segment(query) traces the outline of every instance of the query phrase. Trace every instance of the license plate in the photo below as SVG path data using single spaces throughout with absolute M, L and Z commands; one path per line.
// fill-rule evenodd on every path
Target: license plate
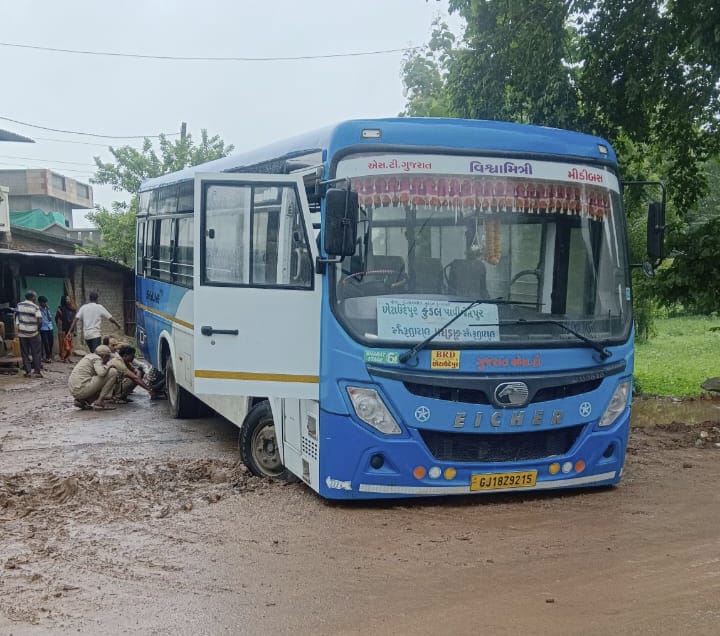
M 534 487 L 536 484 L 537 471 L 521 471 L 514 472 L 483 474 L 473 474 L 471 478 L 470 487 L 470 491 L 475 491 L 518 488 L 525 487 Z

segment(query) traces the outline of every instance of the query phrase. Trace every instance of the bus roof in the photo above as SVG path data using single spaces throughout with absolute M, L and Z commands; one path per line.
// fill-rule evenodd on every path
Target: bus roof
M 555 155 L 616 162 L 615 152 L 604 139 L 586 134 L 559 129 L 498 121 L 439 118 L 384 118 L 351 120 L 281 141 L 249 152 L 233 154 L 226 157 L 147 180 L 141 185 L 141 191 L 192 179 L 198 172 L 252 172 L 257 166 L 285 161 L 315 153 L 322 153 L 322 161 L 333 157 L 339 151 L 349 147 L 368 146 L 368 152 L 375 146 L 394 146 L 395 151 L 401 146 L 422 148 L 423 152 L 459 150 L 465 153 L 502 152 Z M 380 130 L 379 138 L 363 138 L 362 130 Z M 600 146 L 606 149 L 606 153 L 601 153 Z

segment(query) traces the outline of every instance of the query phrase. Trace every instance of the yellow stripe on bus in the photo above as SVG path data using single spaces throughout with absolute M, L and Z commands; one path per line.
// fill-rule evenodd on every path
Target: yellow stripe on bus
M 194 325 L 192 324 L 160 311 L 149 307 L 142 304 L 136 301 L 136 306 L 142 310 L 166 319 L 174 323 L 176 323 L 189 329 L 194 329 Z
M 282 374 L 260 373 L 229 371 L 203 370 L 196 370 L 194 374 L 196 378 L 222 379 L 235 380 L 258 381 L 301 383 L 319 383 L 319 376 L 305 375 Z

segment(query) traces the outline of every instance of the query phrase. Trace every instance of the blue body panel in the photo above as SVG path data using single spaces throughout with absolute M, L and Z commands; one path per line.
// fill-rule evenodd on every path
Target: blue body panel
M 533 373 L 566 372 L 588 373 L 618 361 L 625 361 L 625 371 L 605 378 L 595 390 L 571 397 L 528 405 L 520 409 L 498 409 L 492 405 L 454 402 L 417 396 L 409 392 L 400 381 L 370 375 L 364 359 L 365 347 L 353 341 L 333 318 L 323 319 L 320 404 L 321 458 L 321 495 L 331 498 L 353 498 L 443 494 L 443 491 L 389 494 L 359 490 L 360 485 L 380 485 L 413 488 L 419 487 L 447 489 L 447 493 L 458 494 L 463 486 L 468 487 L 472 474 L 538 470 L 536 489 L 557 487 L 564 480 L 614 473 L 613 477 L 590 483 L 594 486 L 616 483 L 620 480 L 629 428 L 629 405 L 612 426 L 599 428 L 597 424 L 619 382 L 631 380 L 633 364 L 632 339 L 624 345 L 610 348 L 612 356 L 601 364 L 593 350 L 585 347 L 579 348 L 507 350 L 461 350 L 458 374 L 506 377 L 528 380 Z M 583 425 L 582 433 L 566 455 L 529 461 L 473 463 L 436 461 L 421 438 L 420 430 L 447 433 L 478 433 L 490 435 L 541 431 Z M 403 431 L 401 435 L 382 435 L 355 416 L 346 391 L 347 385 L 372 388 L 378 391 Z M 412 477 L 415 466 L 456 468 L 457 474 L 453 480 Z M 375 364 L 374 366 L 430 373 L 430 349 L 419 352 L 417 366 Z M 583 460 L 587 467 L 580 473 L 550 475 L 547 468 L 553 462 L 574 463 Z M 377 471 L 369 465 L 370 458 L 377 453 L 384 455 L 385 465 Z M 430 418 L 421 423 L 413 417 L 419 406 L 429 410 Z M 464 412 L 466 423 L 461 430 L 455 426 L 457 414 Z M 494 412 L 501 412 L 499 426 L 490 425 L 490 420 Z M 352 485 L 351 490 L 327 486 L 335 482 Z M 562 410 L 562 422 L 554 424 L 552 414 Z M 613 442 L 615 447 L 609 458 L 602 455 Z M 570 481 L 566 487 L 587 485 Z M 474 426 L 479 414 L 481 425 Z M 538 410 L 543 415 L 535 420 Z M 324 311 L 331 313 L 324 302 Z
M 161 362 L 158 358 L 160 337 L 163 331 L 172 334 L 179 306 L 186 294 L 191 293 L 192 290 L 162 281 L 136 276 L 135 285 L 135 296 L 138 306 L 136 310 L 136 339 L 144 358 L 157 368 L 161 367 Z
M 568 454 L 548 459 L 508 463 L 474 464 L 435 460 L 428 451 L 415 429 L 409 428 L 409 435 L 390 440 L 382 439 L 360 426 L 350 418 L 321 411 L 320 422 L 323 450 L 321 454 L 320 474 L 328 477 L 321 479 L 319 494 L 332 499 L 389 498 L 398 497 L 474 494 L 468 489 L 472 475 L 537 470 L 537 485 L 532 490 L 612 485 L 620 481 L 628 435 L 630 415 L 629 410 L 607 429 L 598 430 L 590 423 Z M 415 466 L 447 468 L 456 468 L 456 476 L 450 480 L 426 476 L 421 479 L 414 478 L 412 472 Z M 587 465 L 580 475 L 549 474 L 549 465 L 554 462 L 575 464 L 580 459 Z M 386 462 L 381 469 L 374 469 L 370 464 L 371 456 L 382 453 Z M 331 487 L 333 480 L 350 485 L 350 489 Z M 575 482 L 579 478 L 593 478 L 592 482 Z M 398 492 L 382 492 L 396 486 Z M 610 456 L 603 455 L 614 443 Z

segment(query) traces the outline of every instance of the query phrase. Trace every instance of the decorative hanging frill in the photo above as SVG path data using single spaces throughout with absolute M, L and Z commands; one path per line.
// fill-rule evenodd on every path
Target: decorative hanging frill
M 435 175 L 414 175 L 410 176 L 371 176 L 354 178 L 351 182 L 353 190 L 358 192 L 360 204 L 366 208 L 410 205 L 416 207 L 424 206 L 435 208 L 445 207 L 462 211 L 480 211 L 486 213 L 510 212 L 521 213 L 556 213 L 581 216 L 600 221 L 611 214 L 609 191 L 596 186 L 553 181 L 504 178 L 443 176 Z

